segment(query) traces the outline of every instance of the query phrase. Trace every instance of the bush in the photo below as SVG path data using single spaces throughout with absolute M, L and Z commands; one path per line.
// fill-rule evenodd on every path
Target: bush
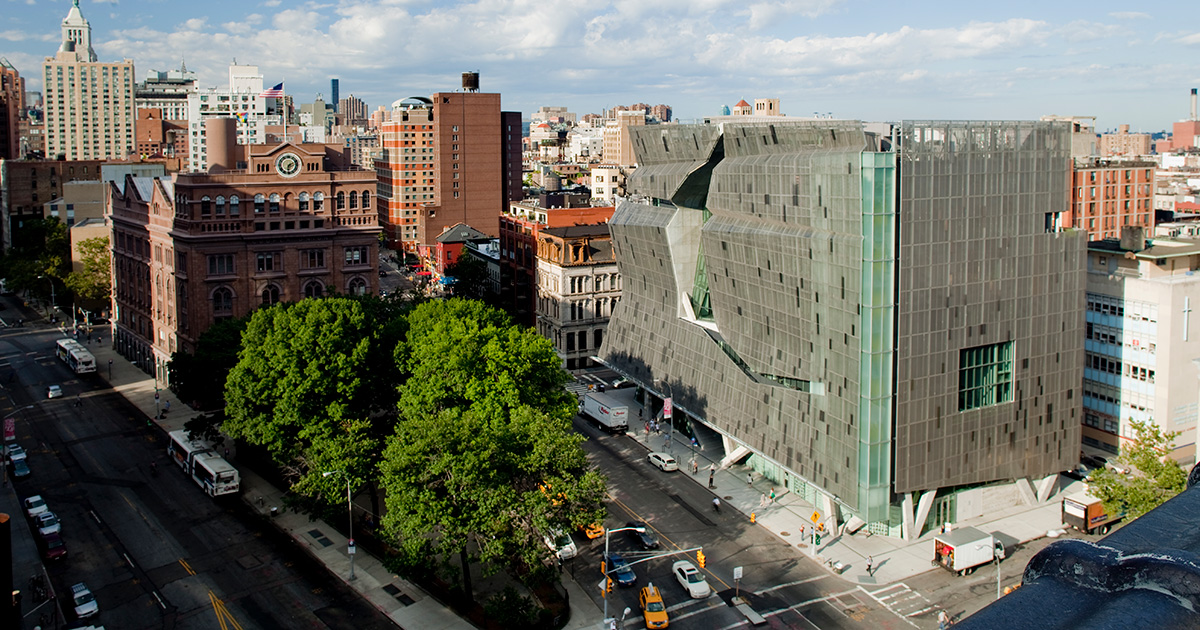
M 489 620 L 498 624 L 502 627 L 530 627 L 537 619 L 539 611 L 530 598 L 520 595 L 513 587 L 509 586 L 499 593 L 489 598 L 484 608 Z

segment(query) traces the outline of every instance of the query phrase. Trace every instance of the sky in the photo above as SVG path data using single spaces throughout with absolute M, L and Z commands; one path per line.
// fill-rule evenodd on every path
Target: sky
M 102 61 L 132 58 L 140 81 L 148 70 L 178 69 L 182 60 L 205 87 L 226 85 L 229 62 L 258 65 L 268 87 L 282 81 L 297 103 L 311 102 L 319 93 L 330 99 L 330 78 L 339 78 L 341 96 L 355 94 L 373 110 L 398 99 L 460 89 L 462 71 L 480 72 L 481 91 L 501 93 L 503 109 L 531 113 L 541 106 L 565 106 L 579 115 L 639 102 L 670 105 L 677 119 L 714 115 L 742 99 L 779 98 L 784 114 L 884 121 L 907 119 L 1035 119 L 1045 114 L 1095 116 L 1098 132 L 1129 123 L 1133 131 L 1155 132 L 1189 116 L 1191 87 L 1200 87 L 1200 22 L 1194 0 L 1137 3 L 1009 0 L 992 2 L 805 0 L 494 0 L 424 2 L 416 0 L 192 0 L 80 0 L 81 10 L 92 26 L 93 47 Z M 40 90 L 41 61 L 56 52 L 71 0 L 0 0 L 0 53 L 26 78 L 28 90 Z

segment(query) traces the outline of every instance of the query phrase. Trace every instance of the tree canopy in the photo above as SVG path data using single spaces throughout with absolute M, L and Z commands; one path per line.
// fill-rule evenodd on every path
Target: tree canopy
M 106 302 L 110 296 L 111 288 L 111 272 L 109 240 L 107 235 L 81 240 L 77 247 L 81 258 L 82 270 L 71 271 L 64 280 L 67 287 L 80 299 L 89 302 Z
M 1180 432 L 1164 432 L 1156 424 L 1130 420 L 1135 436 L 1133 441 L 1122 446 L 1117 462 L 1120 466 L 1131 469 L 1125 475 L 1108 468 L 1093 471 L 1088 478 L 1088 485 L 1090 493 L 1104 502 L 1106 509 L 1113 513 L 1124 510 L 1130 519 L 1139 517 L 1182 491 L 1186 486 L 1187 473 L 1170 457 L 1172 444 Z
M 173 353 L 169 364 L 171 388 L 181 400 L 195 403 L 200 410 L 224 409 L 224 392 L 226 380 L 231 369 L 237 365 L 242 335 L 251 317 L 246 316 L 241 318 L 220 320 L 204 331 L 197 340 L 194 354 L 180 350 Z
M 583 438 L 570 429 L 574 400 L 563 388 L 567 377 L 550 343 L 530 330 L 514 326 L 506 314 L 475 301 L 453 299 L 422 304 L 410 314 L 407 340 L 397 349 L 397 360 L 409 377 L 400 387 L 399 420 L 395 436 L 389 441 L 381 466 L 387 511 L 381 523 L 409 556 L 468 554 L 490 566 L 535 567 L 548 552 L 540 538 L 553 530 L 579 527 L 603 519 L 604 478 L 590 467 L 579 444 Z

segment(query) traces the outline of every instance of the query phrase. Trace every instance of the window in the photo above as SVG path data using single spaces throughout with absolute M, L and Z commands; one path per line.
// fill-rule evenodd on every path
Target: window
M 239 197 L 235 195 L 230 197 L 230 216 L 239 216 Z
M 349 247 L 345 248 L 345 263 L 348 265 L 354 265 L 367 264 L 369 251 L 367 246 L 359 246 L 357 247 Z
M 213 311 L 215 315 L 220 314 L 229 314 L 232 310 L 232 290 L 226 287 L 217 288 L 213 293 Z
M 345 209 L 345 192 L 339 191 L 336 195 L 335 209 L 340 210 Z
M 323 285 L 317 280 L 308 281 L 304 286 L 304 298 L 320 298 L 323 294 Z
M 963 411 L 1008 402 L 1012 400 L 1012 341 L 976 347 L 960 350 L 959 381 L 959 410 Z
M 367 289 L 367 283 L 362 277 L 354 277 L 348 284 L 348 293 L 351 295 L 366 295 Z
M 201 200 L 201 215 L 206 216 L 210 215 L 211 211 L 211 201 L 209 196 L 203 196 Z
M 254 198 L 254 210 L 255 214 L 264 212 L 265 206 L 265 198 L 263 194 L 256 194 Z
M 362 202 L 362 208 L 366 209 L 370 208 L 370 191 L 363 191 L 361 196 Z
M 302 264 L 305 269 L 318 269 L 325 268 L 324 249 L 310 249 L 301 252 L 301 258 Z
M 221 275 L 234 273 L 234 254 L 219 254 L 208 256 L 208 271 L 209 275 Z
M 282 270 L 282 256 L 276 252 L 261 252 L 257 254 L 257 271 L 262 272 L 266 272 L 278 270 Z
M 277 285 L 271 284 L 264 288 L 261 295 L 262 299 L 262 304 L 265 306 L 269 306 L 278 303 L 280 300 L 280 291 Z
M 275 213 L 279 212 L 279 207 L 280 197 L 278 193 L 272 193 L 269 198 L 269 204 L 270 202 L 269 211 Z
M 323 210 L 323 204 L 324 196 L 322 192 L 316 192 L 313 196 L 313 207 L 314 211 L 319 211 Z
M 217 196 L 215 202 L 216 215 L 221 216 L 225 215 L 225 198 L 222 196 Z
M 309 194 L 306 192 L 301 192 L 298 197 L 299 211 L 307 211 L 309 208 Z
M 349 209 L 357 209 L 358 205 L 358 197 L 356 191 L 351 191 L 349 195 Z

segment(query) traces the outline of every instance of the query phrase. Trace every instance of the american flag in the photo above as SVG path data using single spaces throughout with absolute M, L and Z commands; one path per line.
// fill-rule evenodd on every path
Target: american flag
M 273 87 L 263 91 L 260 95 L 260 97 L 269 98 L 280 98 L 285 96 L 283 89 L 283 83 L 281 82 Z

